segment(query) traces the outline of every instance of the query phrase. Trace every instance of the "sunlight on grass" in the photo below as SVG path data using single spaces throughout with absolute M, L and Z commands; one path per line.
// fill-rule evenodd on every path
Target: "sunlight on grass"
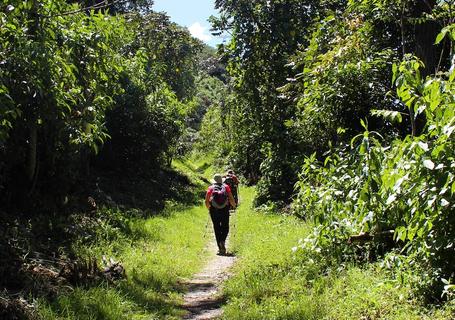
M 199 179 L 199 181 L 202 177 L 209 181 L 215 173 L 224 173 L 227 169 L 220 161 L 216 159 L 214 155 L 210 154 L 205 154 L 203 155 L 195 153 L 187 158 L 181 159 L 177 159 L 173 161 L 173 167 L 180 172 L 185 174 L 189 176 L 193 181 Z M 207 183 L 207 181 L 204 182 Z
M 328 262 L 295 251 L 291 249 L 312 230 L 311 225 L 294 217 L 252 210 L 251 206 L 254 195 L 254 188 L 241 187 L 240 197 L 241 205 L 231 219 L 231 230 L 229 248 L 239 259 L 233 271 L 234 275 L 224 283 L 224 291 L 227 301 L 224 309 L 223 319 L 385 319 L 406 320 L 421 319 L 442 320 L 451 318 L 454 308 L 449 305 L 441 309 L 427 310 L 414 300 L 409 289 L 388 278 L 385 272 L 376 264 L 369 264 L 362 267 L 347 265 L 330 268 Z M 83 242 L 75 244 L 75 250 L 86 256 L 97 256 L 105 254 L 121 261 L 126 268 L 128 278 L 114 284 L 105 282 L 95 287 L 78 287 L 56 298 L 53 303 L 40 302 L 40 314 L 43 319 L 180 319 L 184 313 L 180 308 L 182 301 L 181 279 L 190 277 L 202 268 L 208 255 L 204 248 L 208 240 L 206 236 L 207 212 L 203 205 L 184 209 L 173 206 L 161 215 L 146 219 L 134 218 L 116 226 L 100 224 L 94 245 L 84 247 Z M 118 211 L 106 209 L 106 214 L 117 215 Z M 195 165 L 187 162 L 178 165 Z
M 367 265 L 363 268 L 348 266 L 330 269 L 324 261 L 314 261 L 309 257 L 292 252 L 292 248 L 311 231 L 310 226 L 294 217 L 263 213 L 252 210 L 251 205 L 255 190 L 243 187 L 242 194 L 243 203 L 233 220 L 232 246 L 240 260 L 234 270 L 235 275 L 226 282 L 224 289 L 227 300 L 223 319 L 341 319 L 345 320 L 356 319 L 449 319 L 453 314 L 453 308 L 448 307 L 440 310 L 427 310 L 411 297 L 410 290 L 387 278 L 384 271 L 375 264 Z
M 58 297 L 54 303 L 48 304 L 42 302 L 41 315 L 44 319 L 178 319 L 182 313 L 179 307 L 181 300 L 182 293 L 178 283 L 181 278 L 189 277 L 200 269 L 207 254 L 204 250 L 206 240 L 203 236 L 207 219 L 207 214 L 204 207 L 200 206 L 181 211 L 170 212 L 167 216 L 155 217 L 146 220 L 136 219 L 131 224 L 131 237 L 121 237 L 112 242 L 106 242 L 104 247 L 94 247 L 84 250 L 96 253 L 106 250 L 122 262 L 126 269 L 128 278 L 116 284 L 104 283 L 94 289 L 77 288 L 72 292 Z

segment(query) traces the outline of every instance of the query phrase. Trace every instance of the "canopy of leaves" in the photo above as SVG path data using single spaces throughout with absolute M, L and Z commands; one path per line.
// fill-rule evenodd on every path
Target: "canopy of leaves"
M 152 13 L 143 2 L 139 12 L 132 10 L 142 3 L 125 1 L 72 3 L 68 1 L 5 1 L 0 3 L 0 156 L 0 182 L 2 205 L 20 205 L 51 208 L 85 185 L 81 180 L 90 181 L 95 178 L 90 174 L 91 162 L 97 170 L 110 170 L 125 171 L 139 164 L 140 170 L 132 170 L 137 174 L 157 171 L 161 165 L 173 157 L 178 140 L 183 131 L 185 117 L 192 107 L 192 100 L 196 90 L 195 79 L 199 65 L 196 58 L 202 47 L 199 41 L 192 38 L 188 31 L 171 22 L 164 14 Z M 56 190 L 44 196 L 38 196 L 44 190 Z

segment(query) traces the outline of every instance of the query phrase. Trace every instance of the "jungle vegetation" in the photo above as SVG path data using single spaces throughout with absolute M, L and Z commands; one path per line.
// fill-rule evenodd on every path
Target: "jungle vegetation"
M 267 211 L 291 214 L 311 224 L 313 229 L 294 249 L 322 264 L 325 271 L 349 264 L 360 266 L 380 261 L 384 270 L 428 303 L 449 303 L 454 299 L 455 183 L 455 2 L 443 0 L 215 0 L 220 16 L 211 18 L 214 34 L 227 33 L 231 38 L 215 50 L 194 39 L 186 29 L 174 23 L 163 13 L 153 12 L 153 1 L 127 1 L 1 0 L 0 9 L 0 290 L 22 290 L 28 275 L 23 266 L 44 256 L 59 259 L 78 259 L 70 244 L 82 234 L 68 230 L 67 225 L 83 225 L 95 218 L 124 226 L 125 219 L 157 215 L 171 200 L 186 204 L 198 202 L 204 183 L 193 184 L 187 176 L 172 169 L 173 159 L 208 158 L 214 167 L 234 168 L 247 184 L 256 186 L 255 206 Z M 95 214 L 103 207 L 124 210 L 112 220 Z

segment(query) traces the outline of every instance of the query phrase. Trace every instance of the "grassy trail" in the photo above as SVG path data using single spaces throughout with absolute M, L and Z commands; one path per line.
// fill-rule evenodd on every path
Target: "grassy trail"
M 244 201 L 234 222 L 235 226 L 232 238 L 232 249 L 237 253 L 238 261 L 233 271 L 234 275 L 225 283 L 224 292 L 227 301 L 224 309 L 223 320 L 238 319 L 258 320 L 267 319 L 297 319 L 301 320 L 312 319 L 341 319 L 345 320 L 358 319 L 400 319 L 404 320 L 421 319 L 455 319 L 454 308 L 449 305 L 443 308 L 429 309 L 423 306 L 418 298 L 413 297 L 410 288 L 401 285 L 399 281 L 381 267 L 379 262 L 360 266 L 342 264 L 329 267 L 330 262 L 320 257 L 310 256 L 299 250 L 292 250 L 312 231 L 312 226 L 293 217 L 280 215 L 270 211 L 255 211 L 250 208 L 254 190 L 243 188 L 242 195 Z
M 81 257 L 90 257 L 100 261 L 102 256 L 112 257 L 125 267 L 127 278 L 113 283 L 103 282 L 94 287 L 92 284 L 78 286 L 67 290 L 54 299 L 42 299 L 38 301 L 39 316 L 45 320 L 62 319 L 80 320 L 91 319 L 109 320 L 126 319 L 180 319 L 187 313 L 182 307 L 185 288 L 183 282 L 202 269 L 210 254 L 207 249 L 209 238 L 206 227 L 208 220 L 207 210 L 202 206 L 202 198 L 198 206 L 186 206 L 181 204 L 169 203 L 166 210 L 149 218 L 136 217 L 135 211 L 127 212 L 117 209 L 101 209 L 97 226 L 88 233 L 88 241 L 83 237 L 70 249 Z M 189 178 L 192 183 L 190 192 L 197 193 L 201 196 L 208 182 L 207 177 L 211 175 L 211 166 L 204 161 L 195 162 L 175 161 L 173 165 L 175 169 Z
M 251 205 L 254 197 L 254 188 L 241 188 L 241 205 L 231 220 L 231 232 L 228 250 L 235 253 L 238 260 L 232 271 L 233 275 L 222 284 L 224 305 L 222 318 L 227 320 L 246 319 L 380 319 L 451 319 L 454 308 L 428 310 L 424 308 L 411 294 L 409 288 L 404 287 L 376 264 L 361 266 L 345 265 L 329 268 L 326 261 L 291 250 L 311 232 L 312 226 L 293 217 L 280 215 L 270 211 L 253 210 Z M 95 287 L 78 287 L 60 296 L 51 303 L 40 301 L 40 314 L 43 319 L 180 319 L 185 316 L 184 303 L 185 279 L 190 279 L 206 265 L 214 253 L 207 249 L 207 243 L 213 241 L 211 226 L 206 231 L 207 211 L 202 205 L 190 208 L 170 209 L 165 214 L 147 219 L 130 219 L 126 228 L 114 228 L 101 231 L 94 245 L 75 244 L 75 250 L 87 255 L 99 257 L 104 254 L 122 261 L 127 271 L 128 278 L 114 284 L 105 282 Z
M 183 308 L 189 312 L 183 319 L 194 320 L 201 320 L 218 319 L 222 313 L 222 306 L 224 302 L 221 287 L 225 279 L 229 277 L 232 266 L 236 261 L 236 257 L 231 254 L 221 256 L 215 254 L 218 249 L 214 239 L 208 244 L 208 249 L 210 256 L 202 271 L 195 275 L 184 283 L 187 291 L 184 297 L 184 301 Z
M 105 282 L 94 288 L 77 287 L 72 291 L 58 297 L 53 303 L 41 302 L 40 315 L 45 319 L 104 319 L 108 320 L 127 319 L 180 319 L 185 312 L 181 309 L 183 290 L 180 284 L 181 279 L 190 277 L 202 267 L 207 257 L 206 243 L 208 239 L 204 236 L 207 219 L 207 211 L 201 206 L 191 208 L 170 210 L 164 215 L 147 219 L 136 219 L 129 222 L 129 233 L 118 232 L 114 238 L 103 233 L 96 245 L 88 247 L 81 247 L 78 251 L 98 257 L 102 254 L 114 257 L 122 262 L 127 272 L 127 279 L 115 284 Z

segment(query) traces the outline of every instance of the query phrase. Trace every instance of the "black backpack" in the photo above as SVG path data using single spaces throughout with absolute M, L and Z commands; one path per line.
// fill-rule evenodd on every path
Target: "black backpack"
M 223 184 L 214 184 L 212 187 L 212 192 L 210 200 L 211 205 L 215 208 L 217 209 L 221 209 L 225 208 L 228 204 L 228 196 L 226 188 L 227 187 Z
M 233 177 L 231 175 L 227 175 L 225 178 L 224 183 L 228 185 L 229 185 L 230 188 L 233 195 L 236 194 L 237 190 L 237 186 L 235 182 L 234 181 Z

